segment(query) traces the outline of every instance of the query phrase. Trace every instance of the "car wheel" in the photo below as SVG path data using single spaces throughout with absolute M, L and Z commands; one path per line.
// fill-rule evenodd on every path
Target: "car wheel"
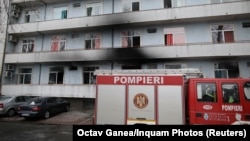
M 50 112 L 48 111 L 47 110 L 44 114 L 44 118 L 47 119 L 50 117 Z
M 13 117 L 15 114 L 15 110 L 14 109 L 10 109 L 7 113 L 8 118 L 9 117 Z

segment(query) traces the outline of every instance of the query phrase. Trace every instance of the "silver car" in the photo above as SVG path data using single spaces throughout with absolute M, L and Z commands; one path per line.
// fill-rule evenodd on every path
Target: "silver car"
M 22 96 L 24 95 L 18 96 L 11 96 L 7 95 L 3 95 L 1 96 L 0 97 L 0 115 L 5 115 L 9 117 L 15 116 L 17 113 L 17 109 L 20 105 L 25 104 L 28 100 L 32 98 L 33 97 L 27 96 Z

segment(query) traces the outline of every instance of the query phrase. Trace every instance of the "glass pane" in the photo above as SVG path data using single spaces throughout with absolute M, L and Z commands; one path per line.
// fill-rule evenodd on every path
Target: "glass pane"
M 224 84 L 222 85 L 223 95 L 223 102 L 228 103 L 239 103 L 240 99 L 239 101 L 239 93 L 237 84 Z
M 217 96 L 216 85 L 213 83 L 198 83 L 197 86 L 197 99 L 198 101 L 211 102 L 217 102 Z
M 219 70 L 215 70 L 215 78 L 228 78 L 228 73 L 226 69 L 219 69 L 221 70 L 217 69 Z
M 49 76 L 49 84 L 56 84 L 56 74 L 58 73 L 50 73 Z
M 25 84 L 31 84 L 31 76 L 32 75 L 28 74 L 23 75 L 25 76 L 24 83 Z
M 139 2 L 133 2 L 132 5 L 132 11 L 139 11 Z

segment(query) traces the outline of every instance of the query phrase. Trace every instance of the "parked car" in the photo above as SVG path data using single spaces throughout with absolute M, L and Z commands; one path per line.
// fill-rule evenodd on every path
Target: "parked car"
M 46 119 L 49 118 L 54 115 L 64 112 L 68 112 L 70 108 L 70 102 L 62 98 L 56 97 L 35 97 L 30 100 L 25 104 L 18 107 L 18 114 L 20 117 L 24 117 L 25 119 L 38 118 L 42 118 Z
M 18 96 L 2 95 L 0 97 L 0 115 L 6 115 L 10 117 L 12 117 L 16 115 L 17 113 L 17 109 L 20 105 L 24 104 L 33 97 L 20 95 Z

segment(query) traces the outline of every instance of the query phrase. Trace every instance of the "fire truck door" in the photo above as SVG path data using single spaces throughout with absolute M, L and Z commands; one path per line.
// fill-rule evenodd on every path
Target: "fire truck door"
M 129 85 L 128 88 L 128 97 L 127 103 L 128 101 L 127 108 L 127 124 L 156 124 L 155 115 L 155 90 L 153 85 Z

